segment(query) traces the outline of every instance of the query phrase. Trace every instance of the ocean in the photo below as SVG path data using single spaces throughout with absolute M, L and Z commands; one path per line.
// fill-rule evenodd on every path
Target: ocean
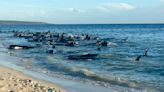
M 48 24 L 42 24 L 40 25 L 0 25 L 0 35 L 1 43 L 0 53 L 7 53 L 15 57 L 19 57 L 23 59 L 19 62 L 15 63 L 16 65 L 24 67 L 29 70 L 38 72 L 43 73 L 49 76 L 58 77 L 69 80 L 74 80 L 80 82 L 97 86 L 107 87 L 113 87 L 117 86 L 120 91 L 124 88 L 126 89 L 133 88 L 133 91 L 138 90 L 141 92 L 164 92 L 164 24 L 71 24 L 73 25 L 65 24 L 58 25 Z M 78 44 L 77 46 L 56 45 L 55 48 L 51 48 L 46 42 L 43 43 L 30 41 L 22 37 L 15 37 L 14 34 L 15 31 L 28 33 L 27 32 L 35 33 L 36 32 L 50 32 L 60 34 L 64 33 L 67 34 L 79 36 L 86 34 L 93 38 L 97 38 L 101 40 L 109 42 L 109 46 L 105 46 L 101 47 L 101 50 L 97 50 L 96 41 L 98 41 L 94 39 L 84 40 L 77 40 Z M 24 50 L 10 50 L 7 48 L 11 45 L 25 45 L 36 46 L 37 43 L 43 46 L 30 49 Z M 85 53 L 94 54 L 99 55 L 95 57 L 87 59 L 68 59 L 69 56 L 83 55 Z M 53 54 L 47 53 L 47 50 L 51 49 L 55 50 Z M 144 56 L 145 49 L 148 49 L 147 56 Z M 136 61 L 136 58 L 141 55 L 140 61 Z

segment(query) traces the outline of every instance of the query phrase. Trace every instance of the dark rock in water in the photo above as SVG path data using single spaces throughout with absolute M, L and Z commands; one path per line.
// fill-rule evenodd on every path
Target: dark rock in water
M 73 60 L 88 59 L 94 59 L 99 55 L 97 54 L 85 54 L 81 55 L 70 55 L 66 58 Z
M 11 45 L 10 44 L 9 49 L 30 49 L 35 47 L 30 46 L 26 46 L 16 45 Z
M 49 92 L 53 92 L 53 89 L 49 88 L 48 91 Z

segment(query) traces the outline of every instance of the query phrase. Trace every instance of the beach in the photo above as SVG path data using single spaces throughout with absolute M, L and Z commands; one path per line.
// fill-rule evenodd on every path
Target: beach
M 0 66 L 0 92 L 66 92 L 65 90 L 54 84 L 50 83 L 46 81 L 36 79 L 26 75 L 22 73 L 12 69 L 2 66 Z

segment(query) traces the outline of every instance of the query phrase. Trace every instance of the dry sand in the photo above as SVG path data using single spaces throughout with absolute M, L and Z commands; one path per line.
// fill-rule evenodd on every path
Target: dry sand
M 7 68 L 2 66 L 0 66 L 0 92 L 66 92 L 65 90 L 58 86 L 54 84 L 50 83 L 46 81 L 36 79 L 32 77 L 25 75 L 20 72 L 16 71 L 12 69 Z

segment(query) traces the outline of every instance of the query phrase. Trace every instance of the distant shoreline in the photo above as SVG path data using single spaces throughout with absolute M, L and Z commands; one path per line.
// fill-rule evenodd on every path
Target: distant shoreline
M 43 25 L 47 24 L 54 25 L 153 25 L 151 24 L 156 25 L 160 25 L 158 24 L 163 25 L 164 25 L 164 23 L 80 23 L 74 24 L 76 23 L 69 23 L 71 24 L 67 23 L 53 23 L 41 22 L 27 21 L 22 21 L 12 20 L 14 21 L 10 20 L 0 20 L 0 25 Z
M 39 22 L 25 21 L 12 21 L 0 20 L 0 25 L 35 25 L 48 24 L 48 23 L 43 22 Z

